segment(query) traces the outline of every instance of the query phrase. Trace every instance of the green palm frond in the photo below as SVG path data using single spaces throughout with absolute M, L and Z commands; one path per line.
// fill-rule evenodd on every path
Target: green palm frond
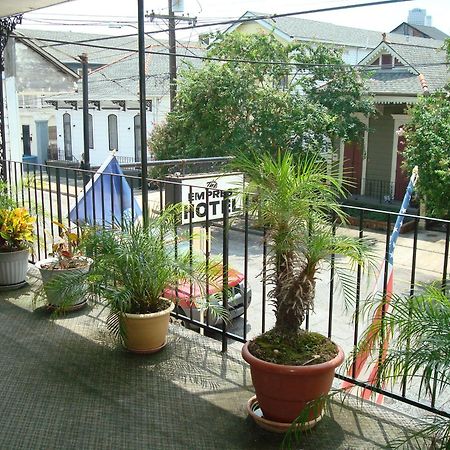
M 93 259 L 90 272 L 82 276 L 84 283 L 70 275 L 59 277 L 53 283 L 55 288 L 73 298 L 80 296 L 92 295 L 108 305 L 114 314 L 156 312 L 166 303 L 162 299 L 165 290 L 180 283 L 193 282 L 203 292 L 206 288 L 206 277 L 210 286 L 219 285 L 222 268 L 216 261 L 210 259 L 207 270 L 206 263 L 188 251 L 176 250 L 173 240 L 174 221 L 176 217 L 175 208 L 168 208 L 164 213 L 150 219 L 147 226 L 138 223 L 124 222 L 122 229 L 100 229 L 94 228 L 84 230 L 82 242 L 83 248 Z M 214 314 L 222 314 L 221 308 L 215 308 Z
M 349 360 L 353 361 L 357 354 L 368 352 L 379 365 L 375 383 L 380 385 L 398 383 L 419 384 L 419 395 L 432 395 L 435 386 L 439 394 L 450 387 L 450 294 L 444 291 L 440 283 L 418 287 L 419 293 L 413 297 L 393 295 L 389 298 L 370 297 L 363 311 L 372 317 L 375 311 L 385 310 L 383 320 L 373 320 L 371 324 L 365 331 L 358 347 Z M 425 436 L 434 440 L 436 448 L 448 449 L 450 445 L 450 419 L 443 417 L 438 417 L 407 439 L 421 439 Z M 384 357 L 380 360 L 381 348 L 385 339 L 390 339 L 389 345 L 385 352 Z M 393 443 L 393 448 L 399 448 L 405 441 Z
M 438 285 L 429 285 L 424 288 L 423 292 L 413 297 L 392 295 L 389 302 L 382 299 L 369 299 L 370 311 L 377 307 L 382 308 L 384 304 L 385 310 L 384 320 L 373 321 L 365 332 L 363 338 L 373 337 L 376 341 L 384 337 L 392 337 L 388 352 L 378 374 L 379 382 L 395 382 L 403 378 L 406 374 L 409 381 L 420 379 L 420 389 L 427 389 L 436 381 L 440 390 L 450 386 L 450 297 Z M 378 349 L 374 349 L 374 354 L 378 355 Z M 361 348 L 357 351 L 366 350 Z
M 245 194 L 250 196 L 249 206 L 251 211 L 256 214 L 267 231 L 266 236 L 269 248 L 268 259 L 268 280 L 276 287 L 268 294 L 275 307 L 277 319 L 276 327 L 283 327 L 287 333 L 298 331 L 307 311 L 313 308 L 315 289 L 315 275 L 321 265 L 330 266 L 330 256 L 343 257 L 351 270 L 358 265 L 365 269 L 372 256 L 371 248 L 365 240 L 337 235 L 332 231 L 335 221 L 346 222 L 346 215 L 342 210 L 339 200 L 345 195 L 346 191 L 334 170 L 330 168 L 325 160 L 316 154 L 293 155 L 290 151 L 281 152 L 275 157 L 269 154 L 246 156 L 238 156 L 234 162 L 234 166 L 246 174 L 248 184 Z M 338 263 L 335 275 L 340 276 L 346 297 L 351 297 L 351 285 L 344 269 Z M 297 320 L 292 319 L 293 314 Z

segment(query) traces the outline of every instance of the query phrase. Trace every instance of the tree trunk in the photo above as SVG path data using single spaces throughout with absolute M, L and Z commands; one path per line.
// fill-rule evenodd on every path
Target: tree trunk
M 294 334 L 298 332 L 306 317 L 307 312 L 313 308 L 315 292 L 315 279 L 310 277 L 302 270 L 298 275 L 291 274 L 280 274 L 277 285 L 275 289 L 277 302 L 276 321 L 275 327 L 283 334 Z

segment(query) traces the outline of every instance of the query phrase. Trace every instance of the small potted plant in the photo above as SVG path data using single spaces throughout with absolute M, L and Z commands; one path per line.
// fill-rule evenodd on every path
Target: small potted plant
M 25 208 L 14 208 L 2 201 L 2 204 L 7 207 L 0 210 L 0 288 L 5 290 L 14 289 L 21 287 L 25 284 L 28 267 L 28 261 L 30 248 L 34 239 L 34 224 L 35 220 L 28 212 Z
M 147 224 L 134 223 L 127 221 L 119 228 L 91 230 L 84 235 L 83 244 L 92 256 L 93 261 L 90 271 L 84 275 L 76 274 L 60 278 L 54 287 L 71 297 L 80 295 L 91 296 L 110 309 L 110 314 L 107 322 L 109 331 L 120 339 L 128 350 L 137 353 L 153 353 L 162 349 L 166 344 L 170 313 L 174 309 L 175 303 L 164 296 L 166 291 L 171 293 L 178 284 L 186 283 L 190 280 L 198 282 L 198 286 L 204 286 L 203 277 L 205 273 L 204 265 L 187 252 L 177 250 L 171 239 L 177 214 L 173 208 L 169 208 L 156 217 L 150 217 Z M 210 284 L 216 277 L 214 265 L 210 265 L 209 270 Z M 83 282 L 87 282 L 89 288 L 82 291 Z M 213 313 L 218 313 L 220 308 L 212 308 Z
M 276 319 L 275 327 L 245 344 L 242 351 L 243 357 L 250 365 L 256 396 L 248 405 L 249 412 L 256 418 L 256 407 L 262 410 L 264 420 L 269 422 L 277 429 L 286 429 L 304 410 L 308 404 L 326 395 L 331 387 L 335 370 L 344 360 L 343 350 L 328 338 L 317 333 L 308 332 L 301 328 L 306 317 L 314 308 L 316 278 L 319 269 L 329 266 L 333 254 L 335 275 L 342 281 L 344 294 L 348 294 L 352 286 L 345 282 L 348 278 L 347 266 L 352 265 L 366 266 L 369 259 L 370 246 L 363 240 L 332 232 L 334 219 L 346 220 L 338 200 L 345 193 L 337 177 L 330 173 L 326 163 L 320 156 L 304 155 L 295 156 L 289 152 L 280 153 L 275 157 L 268 154 L 238 157 L 234 164 L 247 175 L 248 191 L 252 199 L 249 203 L 265 228 L 268 247 L 268 283 L 273 287 L 268 295 L 274 307 Z M 321 417 L 322 412 L 320 407 L 308 412 L 305 427 L 313 426 Z
M 83 255 L 81 243 L 81 237 L 64 224 L 54 221 L 53 223 L 58 226 L 61 233 L 53 238 L 52 251 L 48 258 L 36 262 L 35 266 L 39 269 L 43 282 L 43 289 L 38 292 L 37 297 L 45 297 L 48 306 L 59 311 L 69 311 L 78 309 L 82 307 L 87 303 L 84 294 L 77 298 L 73 296 L 66 296 L 64 291 L 57 287 L 56 279 L 69 273 L 76 275 L 83 275 L 89 272 L 90 265 L 92 264 L 92 259 Z

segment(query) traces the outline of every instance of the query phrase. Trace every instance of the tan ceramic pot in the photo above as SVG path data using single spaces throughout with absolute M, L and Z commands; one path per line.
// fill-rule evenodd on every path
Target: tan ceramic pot
M 174 303 L 170 302 L 170 306 L 166 309 L 157 313 L 141 314 L 134 314 L 124 313 L 121 317 L 121 324 L 124 330 L 124 340 L 126 348 L 132 352 L 145 354 L 154 353 L 162 349 L 166 344 L 170 314 L 174 307 Z
M 308 402 L 318 399 L 328 393 L 331 387 L 336 369 L 344 361 L 344 354 L 340 346 L 338 355 L 333 359 L 324 363 L 306 366 L 296 366 L 280 365 L 264 361 L 252 355 L 248 349 L 248 342 L 242 348 L 242 356 L 249 364 L 251 368 L 252 381 L 255 389 L 257 399 L 265 419 L 280 423 L 292 423 L 300 414 Z M 322 408 L 317 408 L 309 414 L 309 421 L 316 423 L 321 418 Z

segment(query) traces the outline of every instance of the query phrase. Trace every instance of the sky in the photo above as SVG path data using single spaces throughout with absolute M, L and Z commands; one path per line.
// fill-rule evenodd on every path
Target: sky
M 26 14 L 24 22 L 24 26 L 55 27 L 62 23 L 69 23 L 74 31 L 98 32 L 106 34 L 127 33 L 133 32 L 131 27 L 122 27 L 121 31 L 117 31 L 117 21 L 136 24 L 137 16 L 137 0 L 74 0 L 74 1 Z M 333 23 L 340 25 L 377 30 L 381 32 L 390 31 L 402 22 L 407 20 L 409 10 L 415 8 L 426 9 L 428 15 L 432 16 L 432 25 L 450 36 L 450 0 L 413 0 L 400 3 L 302 15 L 297 17 Z M 271 14 L 272 13 L 298 12 L 313 9 L 363 3 L 369 0 L 277 0 L 184 0 L 184 14 L 198 18 L 198 23 L 207 23 L 240 17 L 247 10 Z M 166 14 L 168 0 L 144 0 L 145 11 Z M 167 28 L 165 22 L 160 20 L 155 23 L 146 25 L 147 30 Z M 195 32 L 179 30 L 178 38 L 194 38 Z M 74 20 L 84 21 L 83 25 L 75 26 Z M 100 25 L 93 26 L 94 21 L 101 21 Z M 164 38 L 164 32 L 157 37 Z

